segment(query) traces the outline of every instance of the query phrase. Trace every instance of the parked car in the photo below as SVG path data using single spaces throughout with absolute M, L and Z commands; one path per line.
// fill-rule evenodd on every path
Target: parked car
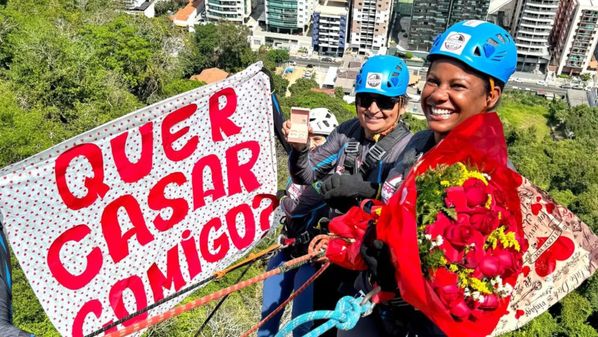
M 326 62 L 334 62 L 334 60 L 330 57 L 323 57 L 322 56 L 321 61 Z

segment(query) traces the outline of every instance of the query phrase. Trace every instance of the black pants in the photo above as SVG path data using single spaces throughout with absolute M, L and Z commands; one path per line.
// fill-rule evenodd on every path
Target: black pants
M 314 283 L 314 310 L 334 310 L 335 307 L 339 299 L 344 296 L 353 296 L 358 292 L 354 287 L 354 281 L 359 272 L 357 272 L 348 270 L 335 265 L 331 265 Z M 329 337 L 335 337 L 337 333 L 336 329 L 332 329 L 320 336 Z M 325 322 L 316 322 L 316 326 L 317 326 Z

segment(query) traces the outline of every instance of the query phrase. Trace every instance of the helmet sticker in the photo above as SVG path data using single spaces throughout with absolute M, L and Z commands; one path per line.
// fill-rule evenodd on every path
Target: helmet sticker
M 476 27 L 481 24 L 486 22 L 487 21 L 477 20 L 469 20 L 465 22 L 464 21 L 463 26 Z
M 366 83 L 366 88 L 370 88 L 379 89 L 381 88 L 382 79 L 383 75 L 382 73 L 369 73 L 367 74 Z
M 440 50 L 458 55 L 461 55 L 467 43 L 471 39 L 471 35 L 463 33 L 457 32 L 450 32 L 447 36 L 442 43 Z

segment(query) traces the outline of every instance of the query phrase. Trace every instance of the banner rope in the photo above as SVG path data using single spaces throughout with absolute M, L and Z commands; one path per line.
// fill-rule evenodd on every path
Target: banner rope
M 321 266 L 317 272 L 313 275 L 299 288 L 295 291 L 283 302 L 273 311 L 267 316 L 263 319 L 257 324 L 240 336 L 241 337 L 248 337 L 252 333 L 256 331 L 279 312 L 285 308 L 290 302 L 302 292 L 310 285 L 330 266 L 330 262 L 326 262 L 325 264 Z
M 105 335 L 107 337 L 123 337 L 159 323 L 163 321 L 179 315 L 210 302 L 221 298 L 233 292 L 240 290 L 256 283 L 261 282 L 267 278 L 299 267 L 309 262 L 314 259 L 320 258 L 324 256 L 324 251 L 313 252 L 297 258 L 288 261 L 282 265 L 270 271 L 220 290 L 216 292 L 194 300 L 185 304 L 177 306 L 163 313 L 146 319 Z M 98 331 L 101 332 L 108 330 L 104 328 Z M 212 276 L 214 279 L 216 276 Z
M 96 331 L 84 336 L 87 337 L 92 337 L 97 336 L 119 325 L 153 309 L 173 299 L 200 287 L 205 284 L 214 280 L 220 279 L 228 273 L 262 258 L 275 251 L 283 247 L 278 243 L 276 243 L 257 253 L 252 253 L 238 263 L 223 270 L 215 272 L 212 276 L 193 285 L 185 288 L 162 299 L 121 319 L 106 325 Z

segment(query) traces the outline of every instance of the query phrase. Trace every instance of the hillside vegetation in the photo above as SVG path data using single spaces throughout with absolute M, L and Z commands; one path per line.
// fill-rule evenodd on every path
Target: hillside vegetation
M 120 1 L 102 0 L 8 0 L 0 3 L 0 167 L 16 162 L 69 138 L 139 108 L 201 85 L 186 78 L 208 67 L 218 67 L 233 73 L 260 59 L 267 69 L 274 70 L 277 64 L 288 59 L 288 52 L 263 49 L 256 53 L 251 51 L 247 43 L 247 29 L 226 24 L 199 26 L 194 34 L 173 26 L 165 16 L 152 19 L 124 14 L 114 8 Z M 597 232 L 598 228 L 598 110 L 584 106 L 570 109 L 562 102 L 551 102 L 523 93 L 513 92 L 505 95 L 499 110 L 504 123 L 511 158 L 518 170 L 575 212 Z M 598 336 L 598 280 L 596 275 L 552 309 L 509 337 Z M 256 286 L 231 296 L 200 335 L 205 336 L 237 336 L 258 322 L 261 288 Z M 58 336 L 35 298 L 14 258 L 14 324 L 41 336 Z M 302 81 L 289 88 L 292 97 L 280 98 L 285 113 L 290 106 L 329 107 L 341 121 L 354 116 L 354 108 L 338 98 L 311 92 L 314 82 Z M 150 329 L 145 335 L 159 337 L 194 336 L 213 304 L 190 312 Z M 189 297 L 186 301 L 211 292 L 234 282 L 242 271 L 238 271 L 217 282 L 213 282 Z M 282 77 L 273 75 L 273 89 L 284 93 L 288 84 Z M 256 264 L 249 269 L 246 277 L 260 273 L 264 265 Z M 279 151 L 280 172 L 285 172 L 286 157 Z M 410 120 L 415 129 L 424 127 L 421 121 Z

